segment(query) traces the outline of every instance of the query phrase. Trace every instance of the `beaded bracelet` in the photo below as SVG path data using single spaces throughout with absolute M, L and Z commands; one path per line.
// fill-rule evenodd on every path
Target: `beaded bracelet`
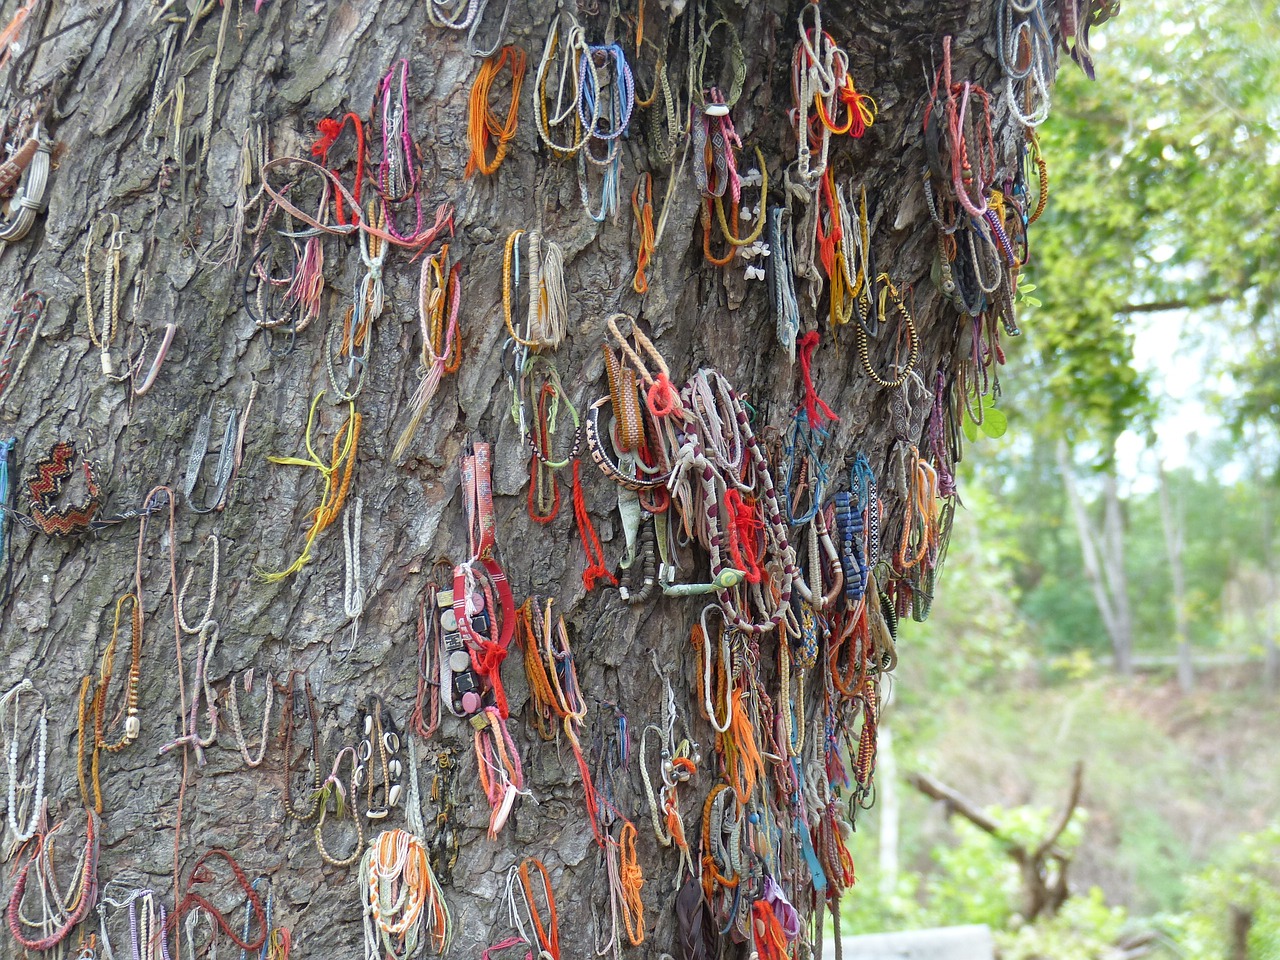
M 918 331 L 914 321 L 901 295 L 893 284 L 887 273 L 881 273 L 877 280 L 884 285 L 881 295 L 882 300 L 887 296 L 899 314 L 906 329 L 909 345 L 909 354 L 905 364 L 898 365 L 899 375 L 893 380 L 886 379 L 873 368 L 869 353 L 869 339 L 867 331 L 861 323 L 858 328 L 857 337 L 859 355 L 863 368 L 874 383 L 883 388 L 896 388 L 903 384 L 914 368 L 919 356 L 920 347 Z

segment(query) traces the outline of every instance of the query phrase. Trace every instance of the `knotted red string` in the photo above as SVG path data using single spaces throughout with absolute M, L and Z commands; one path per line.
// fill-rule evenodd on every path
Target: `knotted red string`
M 327 153 L 340 137 L 349 119 L 353 124 L 357 141 L 356 156 L 356 174 L 352 194 L 358 206 L 360 201 L 364 172 L 365 146 L 363 124 L 359 116 L 353 113 L 347 113 L 341 121 L 330 118 L 322 118 L 317 125 L 320 136 L 312 145 L 311 152 L 323 165 L 328 166 Z M 348 224 L 340 191 L 335 197 L 338 222 L 344 226 Z M 359 218 L 359 210 L 353 212 L 352 223 Z M 336 170 L 329 169 L 331 174 L 337 176 Z
M 478 634 L 473 634 L 473 648 L 471 652 L 472 664 L 477 673 L 489 682 L 494 696 L 494 704 L 503 720 L 509 716 L 509 710 L 500 675 L 500 668 L 508 653 L 508 649 L 502 643 L 488 639 Z
M 654 417 L 659 418 L 670 415 L 676 411 L 679 401 L 678 396 L 670 380 L 666 374 L 660 373 L 648 390 L 646 397 L 647 405 Z
M 749 583 L 756 584 L 761 582 L 763 573 L 759 560 L 759 536 L 764 528 L 763 517 L 757 517 L 754 501 L 747 499 L 737 490 L 731 487 L 726 491 L 725 503 L 729 521 L 729 552 L 735 567 L 744 572 Z
M 574 512 L 578 530 L 589 563 L 583 573 L 583 585 L 588 592 L 594 589 L 597 581 L 603 579 L 616 587 L 617 579 L 607 568 L 602 548 L 586 509 L 580 478 L 580 460 L 575 459 L 573 463 L 573 490 Z
M 829 420 L 838 422 L 839 418 L 818 395 L 812 379 L 811 367 L 813 355 L 818 346 L 820 337 L 817 331 L 810 331 L 798 340 L 800 363 L 805 392 L 805 396 L 803 404 L 810 427 L 816 428 L 820 427 L 819 414 Z

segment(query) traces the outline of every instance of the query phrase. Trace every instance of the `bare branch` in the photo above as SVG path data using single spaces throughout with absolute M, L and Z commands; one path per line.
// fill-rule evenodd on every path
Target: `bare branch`
M 1047 855 L 1052 849 L 1069 823 L 1078 807 L 1083 784 L 1083 761 L 1078 759 L 1073 768 L 1071 786 L 1066 803 L 1058 819 L 1049 833 L 1032 854 L 1032 860 L 1039 860 Z
M 1120 308 L 1115 312 L 1125 315 L 1144 313 L 1152 313 L 1179 310 L 1194 310 L 1216 305 L 1236 299 L 1236 297 L 1225 294 L 1215 294 L 1202 298 L 1160 301 L 1132 304 Z
M 1000 833 L 1000 826 L 988 816 L 972 801 L 953 789 L 929 776 L 921 773 L 912 773 L 907 778 L 910 785 L 927 796 L 945 803 L 950 812 L 959 814 L 985 832 L 1004 840 Z

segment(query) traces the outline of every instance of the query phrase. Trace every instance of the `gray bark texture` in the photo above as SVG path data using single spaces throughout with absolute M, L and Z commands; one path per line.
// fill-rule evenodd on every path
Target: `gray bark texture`
M 321 770 L 354 735 L 358 705 L 379 693 L 406 732 L 415 694 L 417 608 L 437 559 L 464 560 L 467 544 L 457 460 L 469 438 L 492 440 L 498 551 L 518 601 L 533 594 L 555 597 L 566 617 L 593 726 L 615 722 L 604 702 L 620 705 L 634 730 L 631 768 L 615 773 L 613 802 L 639 826 L 647 941 L 631 955 L 651 957 L 674 951 L 675 854 L 654 844 L 637 767 L 640 730 L 659 719 L 662 688 L 651 651 L 674 679 L 680 708 L 708 757 L 712 735 L 696 709 L 696 656 L 688 635 L 701 601 L 661 597 L 632 608 L 611 589 L 582 590 L 583 555 L 567 497 L 550 527 L 527 518 L 528 454 L 513 425 L 503 360 L 502 252 L 510 230 L 535 227 L 565 247 L 570 333 L 554 360 L 580 411 L 607 391 L 600 350 L 606 315 L 623 310 L 651 331 L 678 384 L 703 365 L 719 369 L 781 431 L 802 395 L 798 374 L 778 349 L 766 285 L 702 261 L 697 192 L 687 174 L 677 186 L 643 299 L 631 291 L 636 236 L 626 197 L 639 172 L 653 170 L 660 200 L 671 171 L 652 160 L 647 138 L 632 135 L 623 146 L 621 215 L 600 225 L 583 213 L 573 161 L 556 161 L 538 144 L 532 119 L 532 78 L 553 11 L 551 4 L 513 0 L 505 39 L 530 53 L 516 141 L 497 175 L 466 180 L 468 92 L 477 67 L 459 34 L 431 27 L 420 4 L 402 0 L 366 3 L 266 0 L 259 11 L 235 2 L 220 48 L 221 7 L 54 0 L 36 6 L 24 35 L 34 39 L 88 19 L 0 68 L 12 131 L 27 92 L 41 87 L 47 127 L 57 144 L 47 212 L 28 236 L 0 251 L 0 290 L 43 290 L 49 305 L 31 360 L 0 406 L 3 433 L 17 438 L 10 469 L 19 513 L 27 509 L 20 481 L 56 440 L 71 439 L 99 463 L 107 516 L 139 508 L 158 483 L 181 489 L 192 431 L 212 402 L 211 475 L 225 419 L 256 391 L 242 466 L 225 511 L 199 515 L 179 498 L 172 544 L 164 509 L 149 519 L 140 549 L 136 520 L 83 536 L 53 537 L 13 524 L 9 541 L 11 580 L 0 632 L 4 689 L 29 676 L 50 702 L 49 815 L 83 825 L 76 771 L 76 704 L 82 676 L 96 676 L 118 597 L 131 591 L 139 548 L 144 622 L 138 741 L 103 759 L 100 882 L 151 887 L 172 904 L 176 813 L 183 797 L 178 869 L 184 885 L 193 861 L 212 846 L 230 850 L 250 877 L 270 877 L 276 924 L 291 928 L 294 957 L 352 957 L 363 951 L 356 871 L 322 864 L 307 825 L 286 817 L 277 696 L 265 764 L 246 769 L 226 721 L 226 688 L 251 667 L 259 678 L 240 702 L 247 737 L 256 746 L 264 682 L 307 670 L 320 708 Z M 397 58 L 409 58 L 412 137 L 423 155 L 428 212 L 446 200 L 456 206 L 453 254 L 463 262 L 462 368 L 445 380 L 404 464 L 390 461 L 418 375 L 417 262 L 393 248 L 385 265 L 387 308 L 377 326 L 351 496 L 363 499 L 364 614 L 355 646 L 344 611 L 342 522 L 326 529 L 300 573 L 276 584 L 258 582 L 254 570 L 284 568 L 298 553 L 321 489 L 315 471 L 270 463 L 268 456 L 307 456 L 301 441 L 312 397 L 327 385 L 322 345 L 363 273 L 355 239 L 326 238 L 324 312 L 287 357 L 273 357 L 241 301 L 248 242 L 238 267 L 224 262 L 245 133 L 263 124 L 274 156 L 307 156 L 319 118 L 366 112 L 383 75 Z M 837 170 L 872 193 L 876 260 L 908 295 L 923 341 L 918 367 L 928 384 L 943 360 L 967 356 L 969 331 L 929 280 L 936 242 L 920 186 L 922 102 L 945 35 L 954 36 L 956 75 L 1000 89 L 992 0 L 823 3 L 825 24 L 848 52 L 858 87 L 876 98 L 880 115 L 865 137 L 832 148 Z M 541 857 L 553 880 L 565 957 L 587 957 L 608 927 L 607 880 L 584 815 L 581 779 L 567 748 L 539 741 L 529 721 L 528 691 L 515 648 L 503 671 L 529 790 L 496 842 L 485 838 L 489 810 L 477 781 L 471 726 L 450 716 L 419 755 L 454 749 L 460 857 L 445 891 L 457 928 L 450 956 L 471 957 L 511 933 L 504 893 L 506 870 L 526 855 Z M 786 115 L 799 2 L 734 3 L 725 12 L 741 27 L 748 79 L 733 118 L 748 147 L 764 149 L 774 199 L 795 146 Z M 196 564 L 189 616 L 202 609 L 208 557 L 196 557 L 209 534 L 221 537 L 223 556 L 214 612 L 222 639 L 207 671 L 224 713 L 205 765 L 160 748 L 181 733 L 169 552 L 175 556 L 177 583 Z M 87 231 L 102 214 L 119 215 L 123 240 L 117 365 L 146 332 L 151 356 L 168 322 L 178 329 L 154 387 L 142 398 L 104 376 L 86 332 L 83 260 Z M 882 471 L 893 440 L 889 395 L 863 374 L 849 330 L 837 350 L 813 307 L 803 305 L 806 329 L 824 330 L 814 369 L 818 391 L 840 416 L 823 454 L 837 478 L 856 450 Z M 623 553 L 613 487 L 583 455 L 585 499 L 612 567 Z M 995 100 L 994 130 L 1003 179 L 1012 169 L 1023 128 Z M 208 893 L 239 930 L 245 905 L 222 869 Z M 316 437 L 323 458 L 346 409 L 323 400 Z M 129 656 L 127 623 L 122 630 L 109 702 L 121 704 Z M 710 770 L 684 803 L 687 831 L 695 839 Z M 577 10 L 592 42 L 603 40 L 609 9 Z M 627 0 L 615 30 L 630 52 L 635 6 Z M 654 35 L 671 16 L 653 0 L 645 16 Z M 878 342 L 872 359 L 888 370 L 893 344 Z M 902 515 L 895 494 L 884 484 L 887 518 Z M 189 685 L 196 640 L 183 636 Z M 158 96 L 155 140 L 145 135 Z M 6 936 L 3 956 L 23 953 Z M 307 789 L 295 769 L 294 798 Z

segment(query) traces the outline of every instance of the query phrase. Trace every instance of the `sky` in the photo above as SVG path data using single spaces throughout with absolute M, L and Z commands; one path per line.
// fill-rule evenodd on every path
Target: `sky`
M 1161 411 L 1155 426 L 1157 438 L 1153 449 L 1140 436 L 1128 430 L 1119 439 L 1116 450 L 1119 474 L 1131 483 L 1135 492 L 1148 492 L 1155 489 L 1157 460 L 1162 458 L 1168 470 L 1197 464 L 1193 452 L 1193 445 L 1221 432 L 1224 424 L 1209 399 L 1216 393 L 1228 392 L 1226 381 L 1206 374 L 1214 366 L 1203 339 L 1190 335 L 1190 324 L 1203 322 L 1203 316 L 1185 310 L 1130 316 L 1129 322 L 1134 338 L 1134 363 L 1139 370 L 1149 375 L 1152 393 Z M 1220 476 L 1229 483 L 1239 473 L 1239 465 L 1226 464 Z

